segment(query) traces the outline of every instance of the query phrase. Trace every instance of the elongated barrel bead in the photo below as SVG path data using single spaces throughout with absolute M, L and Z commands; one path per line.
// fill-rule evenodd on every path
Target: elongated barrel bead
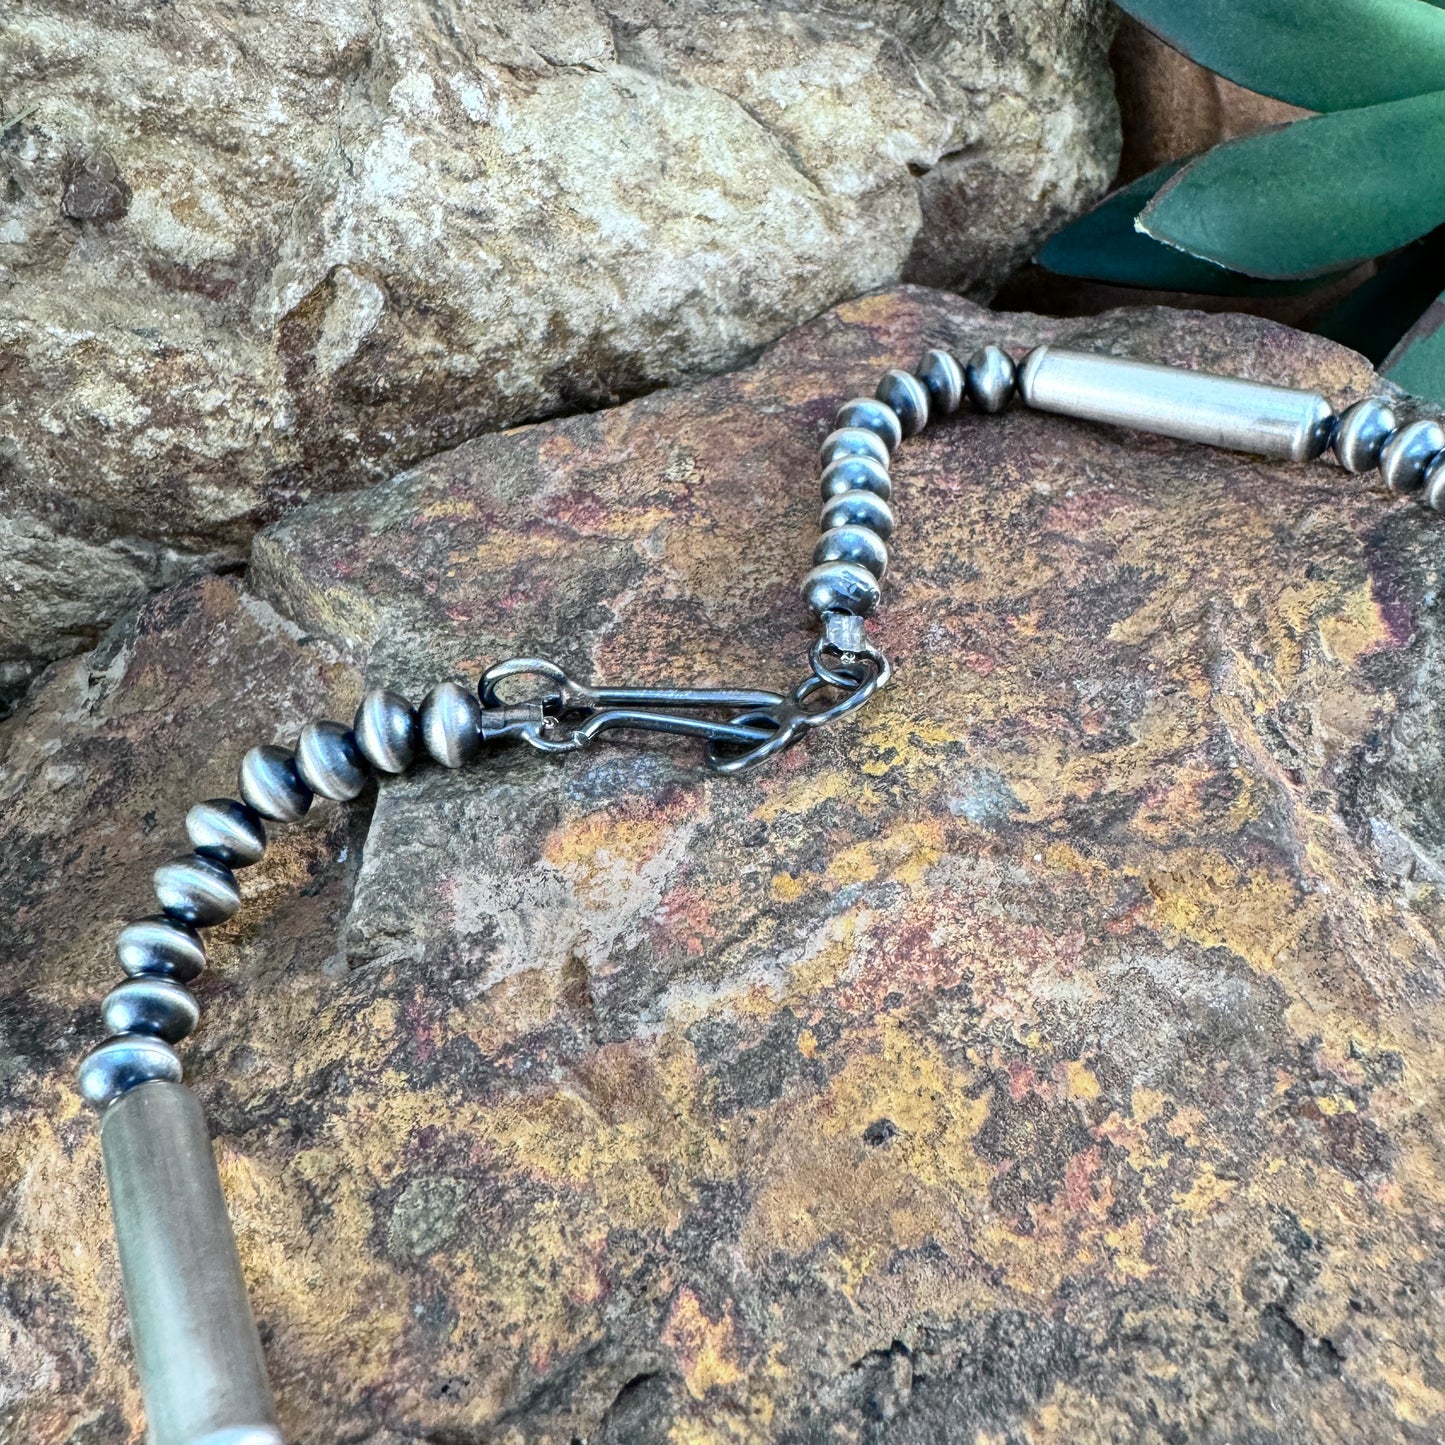
M 1240 451 L 1301 461 L 1317 458 L 1332 442 L 1335 419 L 1329 403 L 1319 394 L 1120 358 L 1042 346 L 1031 352 L 1020 369 L 1019 386 L 1024 402 L 1036 409 Z
M 199 1445 L 208 1441 L 233 1445 L 283 1445 L 208 1132 L 199 1104 L 183 1083 L 160 1081 L 140 1084 L 113 1101 L 102 1117 L 101 1142 L 137 1368 L 146 1410 L 148 1445 Z

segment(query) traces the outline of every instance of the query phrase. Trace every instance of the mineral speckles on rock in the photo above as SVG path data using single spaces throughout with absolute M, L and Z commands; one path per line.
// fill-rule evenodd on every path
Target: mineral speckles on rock
M 276 0 L 234 8 L 197 2 L 138 9 L 14 0 L 0 35 L 5 102 L 25 109 L 0 137 L 0 263 L 9 284 L 0 296 L 0 515 L 35 515 L 85 549 L 122 537 L 192 552 L 242 554 L 255 527 L 308 497 L 374 480 L 478 433 L 560 411 L 588 409 L 734 363 L 833 302 L 910 275 L 986 291 L 1047 231 L 1101 192 L 1113 170 L 1118 125 L 1104 50 L 1113 19 L 1096 0 L 980 0 L 788 9 L 752 4 L 589 3 L 429 5 L 418 0 L 325 0 L 304 9 Z M 43 591 L 0 614 L 0 663 L 40 665 L 76 646 Z M 76 604 L 87 600 L 86 558 L 58 547 L 49 564 Z M 95 594 L 89 626 L 103 626 L 119 610 L 111 591 Z
M 897 683 L 864 711 L 743 779 L 712 779 L 686 739 L 614 739 L 562 760 L 499 748 L 460 774 L 425 768 L 343 815 L 321 803 L 243 876 L 247 908 L 215 936 L 188 1065 L 207 1108 L 291 1439 L 305 1441 L 901 1442 L 905 1445 L 1256 1440 L 1278 1445 L 1425 1441 L 1445 1432 L 1437 1371 L 1445 1052 L 1440 749 L 1445 675 L 1435 608 L 1441 521 L 1328 464 L 1282 466 L 1016 410 L 997 418 L 959 417 L 903 445 L 893 467 L 903 522 L 875 633 L 897 662 Z M 303 716 L 347 717 L 362 679 L 409 692 L 515 653 L 545 652 L 588 679 L 785 685 L 799 675 L 810 634 L 795 592 L 816 532 L 816 452 L 839 402 L 930 345 L 1071 343 L 1323 390 L 1344 403 L 1375 384 L 1358 356 L 1255 319 L 1138 311 L 1064 323 L 989 314 L 954 297 L 906 289 L 849 304 L 788 335 L 752 369 L 613 409 L 476 440 L 383 485 L 305 509 L 263 535 L 251 573 L 164 592 L 107 651 L 60 666 L 9 730 L 0 783 L 0 904 L 11 952 L 0 975 L 0 1243 L 3 1428 L 34 1445 L 120 1445 L 140 1431 L 91 1121 L 68 1082 L 110 978 L 113 921 L 140 904 L 193 799 L 225 789 L 245 744 L 293 739 Z

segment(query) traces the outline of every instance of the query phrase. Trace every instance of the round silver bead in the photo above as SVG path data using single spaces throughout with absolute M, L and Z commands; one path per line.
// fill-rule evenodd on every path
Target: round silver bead
M 156 977 L 172 979 L 182 983 L 191 981 L 204 970 L 206 957 L 201 935 L 188 925 L 162 915 L 140 919 L 127 924 L 117 938 L 117 955 L 123 971 L 131 977 Z
M 871 457 L 885 467 L 889 464 L 891 454 L 887 445 L 877 433 L 861 427 L 846 427 L 831 432 L 820 448 L 820 465 L 824 470 L 842 455 L 862 455 Z
M 887 570 L 888 556 L 886 546 L 882 538 L 870 529 L 859 525 L 843 525 L 825 532 L 819 539 L 811 559 L 815 565 L 838 561 L 851 563 L 862 566 L 881 580 Z
M 1445 428 L 1435 421 L 1426 419 L 1414 422 L 1396 431 L 1385 444 L 1381 453 L 1380 471 L 1391 492 L 1410 493 L 1420 489 L 1427 469 L 1432 461 L 1445 447 Z
M 925 354 L 918 364 L 916 374 L 928 391 L 931 414 L 938 417 L 951 416 L 959 410 L 964 396 L 965 382 L 963 369 L 949 352 L 939 349 L 932 349 Z
M 904 438 L 921 432 L 929 420 L 929 393 L 923 382 L 911 374 L 900 369 L 892 369 L 885 373 L 875 393 L 876 399 L 891 407 L 898 417 Z
M 214 926 L 231 917 L 241 905 L 241 896 L 233 874 L 225 865 L 197 854 L 190 854 L 163 864 L 154 873 L 154 884 L 156 895 L 165 913 L 169 916 L 196 927 Z
M 1423 479 L 1423 502 L 1436 512 L 1445 512 L 1445 452 L 1430 462 Z
M 891 499 L 892 485 L 888 470 L 871 457 L 857 456 L 845 456 L 837 459 L 824 470 L 821 480 L 822 496 L 826 499 L 844 492 L 860 489 L 870 491 L 886 500 Z
M 385 689 L 373 689 L 366 694 L 357 711 L 353 725 L 357 744 L 363 756 L 377 770 L 390 774 L 404 773 L 415 760 L 419 745 L 419 726 L 416 712 L 403 696 Z
M 1396 428 L 1396 417 L 1392 408 L 1380 398 L 1367 398 L 1350 406 L 1339 419 L 1333 438 L 1333 449 L 1341 465 L 1352 474 L 1372 470 L 1380 464 L 1381 452 Z
M 887 502 L 872 492 L 855 490 L 838 494 L 824 503 L 820 517 L 820 530 L 826 532 L 846 525 L 859 525 L 870 529 L 886 541 L 893 533 L 895 522 L 893 513 Z
M 112 1037 L 90 1052 L 82 1061 L 76 1074 L 82 1096 L 95 1108 L 102 1109 L 133 1088 L 157 1080 L 181 1083 L 183 1070 L 180 1058 L 166 1042 L 152 1035 L 129 1034 Z
M 1017 379 L 1016 367 L 1010 356 L 998 346 L 990 344 L 976 350 L 970 358 L 965 368 L 965 388 L 969 401 L 976 410 L 988 414 L 1003 412 L 1014 395 Z
M 866 616 L 875 610 L 882 598 L 878 579 L 864 567 L 851 562 L 833 561 L 814 567 L 805 580 L 802 589 L 803 598 L 814 615 L 821 617 L 828 612 L 843 612 L 857 616 Z
M 303 782 L 317 795 L 339 801 L 354 799 L 364 788 L 369 777 L 369 770 L 352 730 L 339 722 L 322 720 L 309 723 L 302 730 L 295 752 L 297 770 Z
M 262 819 L 254 809 L 234 799 L 212 799 L 194 805 L 186 816 L 186 831 L 192 845 L 197 853 L 233 868 L 248 866 L 257 862 L 263 857 L 267 841 Z
M 286 822 L 297 822 L 309 809 L 313 800 L 313 792 L 300 776 L 294 756 L 289 750 L 275 745 L 254 746 L 244 757 L 240 771 L 240 789 L 243 800 L 264 818 Z
M 902 425 L 897 414 L 891 407 L 875 398 L 856 398 L 847 402 L 839 409 L 835 422 L 837 428 L 859 428 L 874 432 L 884 443 L 890 454 L 898 447 L 903 437 Z
M 427 752 L 435 761 L 449 768 L 461 767 L 475 757 L 481 746 L 482 703 L 470 690 L 453 681 L 446 681 L 433 688 L 424 699 L 419 710 L 421 736 Z
M 195 1029 L 200 1017 L 198 1002 L 188 990 L 169 980 L 157 978 L 130 979 L 110 992 L 102 1003 L 102 1015 L 107 1028 L 111 1034 L 148 1034 L 174 1044 L 187 1036 Z

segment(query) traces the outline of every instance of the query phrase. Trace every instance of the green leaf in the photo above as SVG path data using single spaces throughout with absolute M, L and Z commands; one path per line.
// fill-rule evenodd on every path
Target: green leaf
M 1380 365 L 1435 297 L 1445 276 L 1445 226 L 1399 251 L 1382 263 L 1376 274 L 1349 293 L 1310 327 L 1314 332 L 1348 346 Z
M 1332 111 L 1376 104 L 1445 88 L 1445 18 L 1436 5 L 1415 0 L 1120 0 L 1122 8 L 1177 50 L 1244 87 L 1316 111 Z
M 1434 300 L 1386 360 L 1381 373 L 1415 394 L 1445 406 L 1445 295 Z
M 1137 222 L 1150 236 L 1199 257 L 1256 277 L 1297 278 L 1334 272 L 1400 247 L 1445 222 L 1445 92 L 1303 120 L 1220 145 L 1192 162 L 1161 189 Z
M 1185 163 L 1176 161 L 1159 168 L 1112 193 L 1090 211 L 1051 237 L 1036 258 L 1038 264 L 1057 274 L 1166 291 L 1216 295 L 1273 295 L 1312 288 L 1317 282 L 1260 281 L 1194 257 L 1138 231 L 1134 221 L 1140 210 Z

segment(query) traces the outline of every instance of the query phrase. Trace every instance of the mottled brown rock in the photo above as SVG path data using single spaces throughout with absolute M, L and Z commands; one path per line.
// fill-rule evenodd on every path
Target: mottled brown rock
M 712 780 L 686 742 L 610 743 L 561 761 L 501 750 L 460 775 L 425 769 L 345 814 L 322 808 L 244 880 L 251 905 L 218 936 L 189 1065 L 210 1116 L 290 1435 L 298 1445 L 574 1441 L 1429 1441 L 1445 1431 L 1439 1262 L 1442 1221 L 1442 700 L 1438 520 L 1327 464 L 1290 468 L 1020 412 L 947 424 L 906 445 L 895 468 L 901 523 L 877 636 L 897 657 L 898 683 L 867 712 L 744 779 Z M 111 972 L 104 941 L 178 836 L 185 800 L 221 787 L 246 741 L 293 734 L 308 710 L 346 717 L 364 673 L 417 691 L 440 674 L 539 649 L 592 678 L 788 683 L 809 638 L 795 595 L 818 509 L 814 454 L 836 404 L 927 345 L 1059 338 L 1358 396 L 1374 379 L 1351 353 L 1254 319 L 1139 311 L 1068 323 L 991 316 L 961 300 L 910 290 L 849 304 L 786 338 L 751 371 L 469 444 L 391 482 L 310 508 L 264 535 L 247 585 L 221 580 L 166 593 L 94 659 L 65 664 L 5 733 L 0 878 L 12 949 L 4 979 L 0 1424 L 19 1440 L 111 1445 L 139 1429 L 94 1138 L 69 1079 Z
M 0 686 L 76 649 L 72 619 L 51 612 L 54 591 L 89 598 L 92 631 L 144 595 L 145 575 L 133 569 L 127 598 L 86 587 L 92 552 L 113 543 L 242 557 L 255 528 L 310 497 L 376 480 L 483 431 L 617 400 L 742 363 L 779 335 L 836 302 L 905 277 L 987 292 L 1047 234 L 1102 193 L 1115 166 L 1119 133 L 1106 52 L 1114 19 L 1102 0 L 857 0 L 791 9 L 749 0 L 468 0 L 335 0 L 94 6 L 71 0 L 11 0 L 0 36 L 0 432 L 0 576 L 45 538 L 52 587 L 25 593 L 0 615 Z

